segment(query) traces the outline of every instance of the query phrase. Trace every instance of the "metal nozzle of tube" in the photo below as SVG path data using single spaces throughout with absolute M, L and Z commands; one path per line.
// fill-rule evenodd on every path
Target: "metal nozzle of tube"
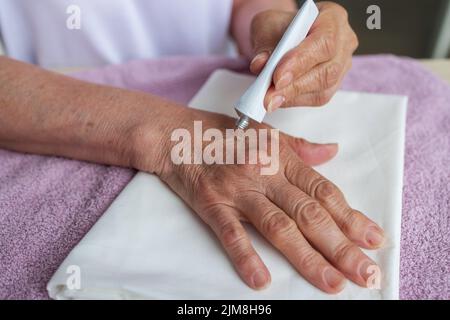
M 248 116 L 242 115 L 236 122 L 236 129 L 240 129 L 244 130 L 248 127 L 250 120 Z

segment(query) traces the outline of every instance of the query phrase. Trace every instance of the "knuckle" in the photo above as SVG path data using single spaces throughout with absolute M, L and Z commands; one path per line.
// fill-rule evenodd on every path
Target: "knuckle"
M 325 55 L 330 59 L 336 55 L 337 49 L 334 32 L 330 31 L 326 33 L 320 38 L 321 40 L 321 44 L 322 50 L 324 50 Z
M 247 265 L 252 264 L 252 263 L 255 259 L 255 257 L 253 253 L 249 251 L 241 251 L 243 252 L 238 252 L 240 253 L 236 255 L 234 260 L 234 264 L 238 270 L 245 270 Z
M 251 32 L 254 33 L 261 30 L 264 30 L 264 28 L 267 24 L 267 21 L 272 20 L 273 20 L 273 18 L 278 16 L 276 10 L 266 10 L 258 13 L 254 16 L 251 22 L 250 27 Z
M 192 196 L 195 200 L 204 213 L 210 216 L 216 216 L 220 217 L 222 213 L 221 196 L 214 190 L 210 188 L 203 184 L 202 184 L 197 187 L 194 195 Z
M 262 228 L 265 234 L 266 234 L 275 240 L 282 238 L 289 234 L 294 229 L 295 223 L 288 216 L 281 212 L 272 213 L 266 214 L 266 218 L 262 222 Z
M 204 215 L 217 222 L 217 225 L 221 226 L 229 222 L 228 221 L 228 220 L 223 210 L 223 205 L 214 201 L 209 201 L 209 199 L 203 204 L 204 205 L 200 208 Z
M 348 21 L 348 13 L 346 9 L 342 6 L 338 4 L 335 4 L 335 8 L 336 12 L 342 20 Z
M 266 11 L 262 11 L 264 12 L 260 12 L 255 15 L 251 22 L 251 30 L 254 30 L 259 27 L 259 25 L 267 18 L 268 12 Z
M 194 188 L 198 193 L 202 194 L 203 192 L 207 192 L 212 189 L 207 186 L 211 184 L 210 183 L 208 175 L 203 171 L 201 170 L 186 170 L 188 171 L 184 173 L 183 178 L 188 181 L 192 181 L 193 190 Z
M 352 31 L 351 44 L 351 45 L 353 49 L 354 52 L 359 46 L 359 40 L 355 32 Z
M 299 181 L 303 172 L 305 166 L 301 165 L 298 160 L 298 157 L 295 157 L 289 156 L 286 161 L 285 164 L 284 173 L 286 177 L 292 181 Z
M 315 268 L 319 265 L 319 259 L 316 253 L 312 250 L 306 250 L 300 254 L 299 257 L 299 267 L 304 270 L 309 270 Z
M 312 100 L 313 106 L 322 106 L 328 103 L 331 99 L 331 94 L 328 93 L 324 91 L 323 91 L 313 94 Z
M 349 209 L 344 213 L 340 227 L 343 232 L 347 234 L 348 234 L 352 231 L 353 231 L 357 221 L 357 216 L 354 212 L 353 210 Z
M 291 91 L 289 95 L 288 95 L 290 98 L 295 100 L 296 99 L 301 96 L 302 92 L 302 89 L 299 83 L 295 82 L 293 82 L 291 86 Z
M 329 65 L 325 67 L 323 73 L 321 81 L 323 90 L 324 89 L 328 89 L 336 85 L 337 84 L 342 71 L 342 67 L 339 63 L 335 62 L 334 62 Z
M 236 247 L 240 245 L 245 239 L 245 236 L 240 227 L 234 223 L 226 223 L 221 227 L 220 232 L 220 236 L 222 240 L 224 246 L 229 247 Z
M 340 20 L 348 18 L 348 13 L 346 9 L 341 5 L 337 3 L 328 1 L 326 2 L 324 2 L 325 8 L 327 12 L 331 12 L 334 16 L 338 16 Z
M 339 192 L 337 188 L 330 181 L 321 179 L 321 180 L 314 184 L 315 186 L 311 193 L 313 197 L 321 201 L 328 202 L 326 201 L 334 200 L 339 196 Z
M 275 15 L 277 15 L 277 10 L 269 9 L 270 10 L 265 10 L 260 12 L 255 15 L 254 20 L 258 20 L 261 22 L 266 22 L 267 20 Z
M 337 246 L 333 255 L 333 258 L 337 265 L 344 266 L 349 266 L 357 255 L 359 249 L 355 246 L 352 244 L 348 242 L 343 242 L 343 243 Z
M 327 225 L 329 220 L 327 215 L 323 208 L 316 202 L 310 202 L 305 204 L 298 210 L 297 214 L 299 217 L 299 222 L 306 227 L 312 229 L 320 229 Z

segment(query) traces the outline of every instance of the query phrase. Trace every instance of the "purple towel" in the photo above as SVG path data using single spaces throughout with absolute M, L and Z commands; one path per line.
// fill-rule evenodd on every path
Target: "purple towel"
M 450 87 L 427 71 L 413 60 L 388 56 L 355 57 L 354 66 L 344 83 L 344 89 L 407 95 L 410 99 L 407 123 L 405 171 L 401 249 L 400 296 L 404 299 L 450 299 L 449 285 L 450 263 L 449 221 L 450 203 Z M 48 298 L 45 288 L 46 283 L 69 252 L 92 226 L 131 178 L 135 171 L 122 168 L 98 165 L 54 157 L 35 156 L 0 150 L 0 298 L 19 299 L 43 299 Z M 185 103 L 190 99 L 206 80 L 210 73 L 217 68 L 226 68 L 238 71 L 245 71 L 245 62 L 218 57 L 206 57 L 190 58 L 177 57 L 150 61 L 137 61 L 118 66 L 112 66 L 76 75 L 81 79 L 154 93 Z

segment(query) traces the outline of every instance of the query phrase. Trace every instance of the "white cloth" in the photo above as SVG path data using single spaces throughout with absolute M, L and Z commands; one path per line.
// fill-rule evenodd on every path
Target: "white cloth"
M 232 5 L 232 0 L 98 0 L 0 0 L 0 34 L 7 55 L 16 59 L 36 64 L 48 68 L 75 67 L 88 67 L 125 62 L 129 60 L 174 55 L 224 54 L 228 52 L 230 42 L 228 41 L 229 27 Z
M 303 279 L 278 252 L 251 228 L 247 227 L 255 246 L 271 272 L 272 284 L 267 290 L 254 291 L 246 286 L 236 273 L 214 236 L 193 212 L 163 183 L 155 176 L 139 172 L 84 238 L 73 250 L 56 272 L 47 287 L 51 298 L 123 298 L 250 299 L 397 299 L 399 290 L 399 260 L 405 118 L 407 103 L 407 97 L 350 92 L 339 92 L 328 105 L 322 108 L 296 108 L 278 111 L 267 117 L 267 122 L 290 134 L 301 136 L 315 142 L 338 142 L 340 146 L 339 154 L 330 162 L 315 169 L 337 184 L 345 194 L 351 206 L 360 210 L 378 223 L 386 231 L 387 241 L 385 248 L 375 251 L 366 251 L 381 267 L 383 271 L 381 290 L 365 289 L 349 282 L 343 292 L 337 295 L 329 295 L 318 290 Z M 232 106 L 253 79 L 248 76 L 235 74 L 227 71 L 216 71 L 192 101 L 191 106 L 205 110 L 234 114 Z M 81 273 L 81 290 L 70 290 L 65 286 L 69 276 L 66 269 L 71 265 L 79 266 Z

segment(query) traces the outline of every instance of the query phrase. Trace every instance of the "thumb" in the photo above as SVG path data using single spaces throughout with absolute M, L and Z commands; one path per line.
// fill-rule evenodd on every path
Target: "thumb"
M 313 143 L 301 138 L 297 138 L 289 136 L 288 138 L 290 145 L 304 163 L 311 166 L 319 165 L 329 161 L 334 158 L 338 151 L 338 144 L 334 143 L 323 144 Z
M 253 18 L 251 26 L 251 34 L 254 54 L 250 66 L 250 71 L 255 74 L 259 73 L 267 62 L 271 54 L 289 25 L 293 17 L 293 13 L 273 10 L 265 11 L 258 14 Z

